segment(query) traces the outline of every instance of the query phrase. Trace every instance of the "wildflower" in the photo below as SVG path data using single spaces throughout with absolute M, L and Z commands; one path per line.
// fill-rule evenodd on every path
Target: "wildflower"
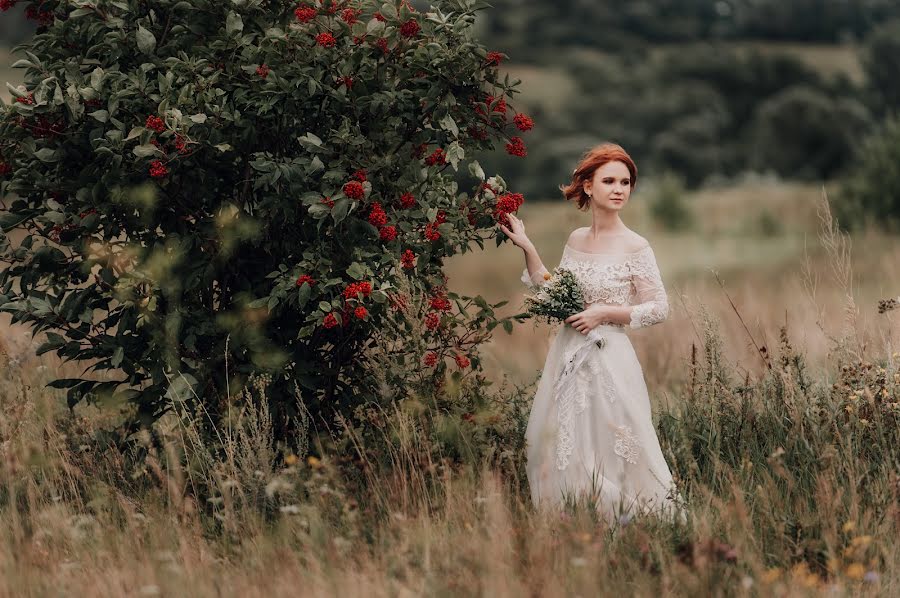
M 302 6 L 297 8 L 294 12 L 295 16 L 297 20 L 303 23 L 307 23 L 313 20 L 317 16 L 317 12 L 314 8 L 306 6 Z
M 271 69 L 265 64 L 261 64 L 256 69 L 256 73 L 261 79 L 266 79 Z
M 530 130 L 534 127 L 534 123 L 532 119 L 523 113 L 518 113 L 514 118 L 514 123 L 518 129 L 524 132 Z
M 437 363 L 438 359 L 438 354 L 434 352 L 430 352 L 425 355 L 424 360 L 424 364 L 429 367 L 433 367 Z
M 154 178 L 161 178 L 165 177 L 168 173 L 167 169 L 163 162 L 159 160 L 154 160 L 150 165 L 149 174 Z
M 356 200 L 363 199 L 365 191 L 363 185 L 358 181 L 350 181 L 343 186 L 342 190 L 344 195 L 352 199 Z
M 460 369 L 464 369 L 470 366 L 470 361 L 468 357 L 460 353 L 455 356 L 456 363 Z
M 354 312 L 355 317 L 360 320 L 365 319 L 368 314 L 367 309 L 363 306 L 358 306 Z
M 324 328 L 329 329 L 336 327 L 338 325 L 338 321 L 333 313 L 328 313 L 323 320 L 323 324 Z
M 418 23 L 415 19 L 410 19 L 401 25 L 400 30 L 401 35 L 408 38 L 415 37 L 420 31 L 420 27 Z
M 404 251 L 401 257 L 401 266 L 406 269 L 411 269 L 415 267 L 415 263 L 416 255 L 412 250 L 408 249 Z
M 147 117 L 145 124 L 146 128 L 150 129 L 158 133 L 162 133 L 165 129 L 165 124 L 163 119 L 155 115 L 151 115 Z
M 285 457 L 285 464 L 289 466 L 295 465 L 299 462 L 299 458 L 294 454 L 290 454 Z
M 322 32 L 315 37 L 317 45 L 321 46 L 325 48 L 331 48 L 335 46 L 336 40 L 334 36 L 329 32 Z
M 305 283 L 311 287 L 315 285 L 315 281 L 309 274 L 304 274 L 297 278 L 296 286 L 300 287 Z
M 492 51 L 487 53 L 486 59 L 486 63 L 491 66 L 499 66 L 503 60 L 504 56 L 501 52 Z
M 508 154 L 519 157 L 523 157 L 527 156 L 527 150 L 525 145 L 523 141 L 520 137 L 512 137 L 505 147 Z
M 380 239 L 384 241 L 392 241 L 396 239 L 397 234 L 396 227 L 392 225 L 382 227 L 379 232 Z
M 847 566 L 844 571 L 845 576 L 850 579 L 857 580 L 862 580 L 865 575 L 866 571 L 864 566 L 860 563 L 855 562 Z
M 442 148 L 438 148 L 430 155 L 425 159 L 426 164 L 430 166 L 441 165 L 446 164 L 446 154 Z
M 321 460 L 314 456 L 308 456 L 307 461 L 308 465 L 314 469 L 321 469 L 322 465 Z
M 412 193 L 407 192 L 400 195 L 400 203 L 401 207 L 405 209 L 412 208 L 416 202 L 415 198 Z

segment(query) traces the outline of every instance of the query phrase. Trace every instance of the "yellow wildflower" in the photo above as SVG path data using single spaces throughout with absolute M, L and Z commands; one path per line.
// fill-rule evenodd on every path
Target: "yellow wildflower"
M 297 456 L 293 454 L 290 454 L 285 457 L 285 464 L 289 466 L 295 465 L 300 460 Z
M 873 539 L 871 535 L 864 535 L 853 538 L 851 543 L 854 547 L 858 547 L 865 548 L 871 543 Z
M 769 584 L 773 583 L 779 579 L 781 575 L 781 569 L 778 567 L 774 567 L 765 571 L 761 577 L 761 581 L 766 584 Z
M 307 460 L 308 465 L 312 467 L 314 469 L 319 469 L 323 466 L 320 460 L 314 456 L 309 456 Z
M 847 521 L 843 526 L 842 530 L 844 533 L 848 533 L 854 530 L 855 528 L 855 522 L 851 521 Z
M 852 563 L 846 567 L 844 572 L 845 576 L 851 579 L 856 580 L 860 580 L 864 577 L 865 573 L 865 567 L 860 563 Z

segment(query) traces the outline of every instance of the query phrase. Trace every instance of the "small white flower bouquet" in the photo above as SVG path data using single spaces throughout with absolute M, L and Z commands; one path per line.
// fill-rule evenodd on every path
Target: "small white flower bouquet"
M 544 284 L 532 295 L 526 295 L 525 300 L 526 312 L 539 321 L 544 321 L 550 324 L 558 322 L 563 324 L 567 318 L 584 310 L 584 298 L 579 284 L 573 272 L 564 268 L 556 268 L 551 276 L 545 273 L 545 279 L 549 276 L 548 281 Z M 605 339 L 601 338 L 595 342 L 599 349 L 605 345 Z

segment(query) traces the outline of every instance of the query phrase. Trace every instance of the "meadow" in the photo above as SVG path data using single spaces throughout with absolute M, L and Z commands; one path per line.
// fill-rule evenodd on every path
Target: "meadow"
M 671 317 L 660 325 L 631 333 L 651 394 L 660 441 L 685 501 L 686 523 L 642 516 L 606 521 L 580 503 L 557 514 L 533 510 L 521 473 L 521 454 L 508 447 L 500 462 L 450 460 L 446 446 L 420 422 L 422 404 L 413 396 L 383 416 L 380 442 L 347 435 L 353 441 L 384 452 L 384 463 L 367 462 L 361 445 L 357 464 L 300 446 L 294 454 L 272 444 L 263 378 L 239 396 L 240 412 L 220 435 L 222 452 L 206 445 L 191 416 L 164 419 L 155 443 L 143 438 L 136 457 L 102 445 L 95 435 L 113 416 L 95 405 L 67 409 L 62 395 L 43 386 L 60 364 L 48 356 L 35 357 L 27 331 L 0 320 L 0 456 L 0 596 L 92 595 L 97 596 L 461 595 L 806 596 L 897 595 L 900 591 L 900 334 L 897 311 L 878 314 L 877 301 L 900 294 L 900 240 L 871 229 L 845 239 L 830 220 L 822 195 L 837 197 L 842 189 L 756 177 L 683 194 L 694 225 L 674 232 L 657 224 L 649 208 L 658 190 L 650 177 L 642 180 L 623 217 L 627 225 L 649 239 L 670 297 Z M 555 329 L 527 322 L 508 335 L 499 329 L 483 350 L 485 372 L 497 395 L 464 422 L 450 414 L 441 419 L 442 435 L 467 439 L 500 414 L 508 416 L 507 443 L 513 447 Z M 446 267 L 452 291 L 510 301 L 506 314 L 523 310 L 522 252 L 507 243 L 450 259 Z M 560 200 L 529 198 L 520 214 L 548 269 L 558 264 L 568 233 L 591 219 Z M 558 111 L 574 82 L 559 70 L 515 66 L 529 104 Z M 859 72 L 853 50 L 785 45 L 780 49 L 837 72 Z M 18 71 L 0 71 L 0 80 L 17 81 Z M 526 409 L 508 409 L 510 397 Z M 0 50 L 0 65 L 13 62 Z
M 150 449 L 136 468 L 115 450 L 102 450 L 91 437 L 108 415 L 90 406 L 68 411 L 59 396 L 41 387 L 54 363 L 22 353 L 0 373 L 0 546 L 0 595 L 441 595 L 742 595 L 890 595 L 900 588 L 898 566 L 900 410 L 896 315 L 876 313 L 877 299 L 895 295 L 900 282 L 900 243 L 873 231 L 852 238 L 852 251 L 823 215 L 821 188 L 756 180 L 728 189 L 708 189 L 684 198 L 696 217 L 694 229 L 674 233 L 656 227 L 647 209 L 652 183 L 634 195 L 625 222 L 652 241 L 670 295 L 672 314 L 667 322 L 633 334 L 655 404 L 658 434 L 686 502 L 687 523 L 647 516 L 605 521 L 580 504 L 558 514 L 532 510 L 517 467 L 496 469 L 485 463 L 452 464 L 402 405 L 387 417 L 388 467 L 362 466 L 360 479 L 347 478 L 345 464 L 326 457 L 283 455 L 272 445 L 265 413 L 246 407 L 232 428 L 221 431 L 227 450 L 219 455 L 204 446 L 190 419 L 164 421 L 165 450 Z M 447 265 L 452 289 L 512 300 L 509 309 L 520 308 L 522 259 L 519 250 L 508 245 L 460 256 Z M 526 323 L 509 335 L 500 332 L 486 349 L 486 374 L 528 399 L 553 329 Z M 589 223 L 589 217 L 564 204 L 533 203 L 521 215 L 546 264 L 555 266 L 569 230 Z M 496 406 L 488 405 L 476 417 L 490 417 Z M 767 345 L 764 361 L 756 347 Z

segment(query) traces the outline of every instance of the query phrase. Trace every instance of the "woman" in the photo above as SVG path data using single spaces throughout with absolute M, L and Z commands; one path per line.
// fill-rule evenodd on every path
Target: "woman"
M 569 317 L 551 345 L 534 400 L 526 433 L 528 445 L 527 471 L 534 505 L 556 505 L 585 494 L 606 514 L 614 516 L 636 509 L 675 511 L 673 478 L 661 451 L 652 421 L 648 394 L 642 370 L 625 330 L 659 323 L 668 316 L 667 297 L 652 250 L 646 240 L 626 227 L 619 214 L 627 204 L 637 179 L 636 165 L 619 145 L 603 144 L 587 152 L 574 172 L 571 185 L 561 187 L 567 199 L 577 201 L 579 209 L 592 211 L 593 225 L 570 233 L 559 267 L 571 270 L 579 281 L 585 300 L 585 310 Z M 520 219 L 509 214 L 509 225 L 499 227 L 525 253 L 526 265 L 522 281 L 534 289 L 550 278 Z

